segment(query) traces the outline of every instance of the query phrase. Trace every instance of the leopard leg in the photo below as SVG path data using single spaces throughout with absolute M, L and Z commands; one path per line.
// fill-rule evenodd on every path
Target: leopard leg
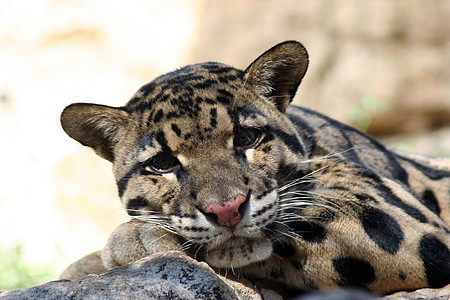
M 80 278 L 89 274 L 96 274 L 104 272 L 108 270 L 103 263 L 101 256 L 101 251 L 97 251 L 92 253 L 85 256 L 72 264 L 64 270 L 60 277 L 61 279 L 74 280 Z
M 181 245 L 173 234 L 161 228 L 155 226 L 149 223 L 137 220 L 132 220 L 119 226 L 110 236 L 104 249 L 90 254 L 75 262 L 65 269 L 60 277 L 62 279 L 74 280 L 89 274 L 96 274 L 104 272 L 118 266 L 133 262 L 146 256 L 152 254 L 174 250 L 181 250 Z
M 174 250 L 181 250 L 181 246 L 173 234 L 163 229 L 146 222 L 137 220 L 132 220 L 119 226 L 111 235 L 101 255 L 102 260 L 105 266 L 109 269 L 135 261 L 151 254 L 152 254 Z

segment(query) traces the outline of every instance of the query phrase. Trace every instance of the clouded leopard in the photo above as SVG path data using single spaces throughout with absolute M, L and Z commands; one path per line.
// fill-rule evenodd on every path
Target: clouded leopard
M 224 64 L 211 62 L 187 66 L 159 77 L 142 87 L 124 107 L 79 103 L 71 104 L 62 112 L 61 121 L 66 133 L 82 144 L 91 147 L 102 157 L 112 162 L 120 198 L 131 219 L 112 234 L 105 249 L 85 257 L 68 268 L 62 278 L 74 279 L 86 274 L 100 272 L 159 251 L 181 250 L 198 260 L 205 261 L 216 270 L 231 269 L 244 277 L 294 292 L 343 286 L 357 286 L 381 293 L 425 287 L 442 287 L 450 282 L 450 160 L 424 157 L 405 153 L 389 148 L 360 132 L 314 111 L 290 104 L 306 72 L 309 61 L 305 48 L 298 42 L 289 41 L 278 44 L 262 54 L 243 71 Z

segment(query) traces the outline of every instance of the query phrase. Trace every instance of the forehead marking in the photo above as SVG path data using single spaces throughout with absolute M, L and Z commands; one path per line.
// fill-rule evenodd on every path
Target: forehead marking
M 179 138 L 181 135 L 181 129 L 174 123 L 172 123 L 171 126 L 173 132 L 175 132 L 175 133 Z

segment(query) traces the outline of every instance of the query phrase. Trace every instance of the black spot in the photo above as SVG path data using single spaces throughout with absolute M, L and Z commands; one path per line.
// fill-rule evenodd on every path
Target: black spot
M 399 275 L 399 279 L 402 280 L 406 280 L 407 276 L 402 272 L 400 272 Z
M 159 183 L 157 182 L 159 181 L 155 178 L 151 178 L 151 181 L 155 184 Z
M 440 210 L 437 199 L 436 200 L 435 194 L 430 190 L 428 189 L 424 191 L 422 195 L 422 199 L 424 200 L 427 207 L 432 211 L 439 215 L 441 210 Z
M 170 112 L 166 115 L 166 117 L 167 119 L 178 118 L 180 117 L 180 114 L 176 112 L 172 112 L 174 111 Z
M 140 167 L 140 164 L 137 163 L 128 171 L 126 175 L 119 180 L 117 182 L 119 197 L 122 197 L 127 187 L 129 181 L 133 175 L 133 174 L 137 173 Z
M 249 178 L 245 176 L 243 178 L 245 186 L 246 184 L 247 186 L 249 182 Z
M 428 282 L 429 286 L 433 288 L 439 288 L 444 286 L 450 283 L 450 251 L 447 246 L 436 237 L 430 234 L 425 234 L 421 239 L 419 246 L 419 253 L 424 265 L 425 272 Z
M 167 147 L 167 143 L 168 144 L 163 131 L 158 131 L 157 133 L 156 131 L 155 137 L 158 142 L 163 148 Z
M 182 136 L 181 135 L 181 131 L 179 127 L 175 124 L 172 124 L 171 127 L 174 132 L 175 132 L 178 137 Z
M 160 110 L 158 110 L 154 117 L 153 122 L 156 123 L 160 121 L 164 115 L 164 114 L 161 108 Z
M 206 98 L 205 101 L 207 104 L 212 105 L 213 105 L 217 103 L 213 100 L 209 98 Z
M 185 135 L 184 138 L 185 141 L 190 140 L 188 139 L 192 138 L 192 134 L 189 133 Z
M 281 256 L 286 257 L 292 256 L 297 253 L 296 252 L 295 248 L 290 244 L 284 244 L 277 242 L 273 244 L 273 253 Z
M 298 221 L 287 224 L 289 227 L 302 238 L 307 241 L 309 242 L 320 243 L 326 238 L 326 232 L 325 228 L 321 225 L 316 223 L 304 221 Z
M 230 104 L 230 99 L 222 96 L 217 96 L 216 100 L 220 103 L 226 105 Z
M 139 197 L 129 200 L 126 206 L 127 213 L 132 216 L 140 215 L 139 210 L 140 208 L 148 206 L 148 204 L 149 204 L 147 200 L 141 197 Z
M 372 282 L 376 279 L 375 274 L 374 268 L 366 261 L 357 258 L 351 257 L 341 257 L 333 260 L 333 266 L 335 270 L 339 273 L 340 277 L 340 283 L 343 285 L 359 287 L 363 287 Z
M 304 267 L 297 261 L 291 260 L 290 262 L 293 267 L 298 270 L 300 270 Z
M 229 98 L 233 98 L 235 96 L 232 93 L 226 90 L 222 89 L 219 89 L 217 90 L 219 94 Z
M 195 191 L 191 191 L 190 194 L 192 199 L 196 200 L 197 198 L 197 193 Z
M 210 125 L 212 128 L 216 128 L 217 124 L 217 110 L 216 108 L 212 108 L 210 111 Z
M 202 82 L 194 84 L 193 87 L 199 89 L 207 89 L 211 87 L 212 85 L 217 84 L 217 81 L 209 79 L 207 80 L 205 80 Z
M 158 97 L 158 102 L 167 102 L 167 101 L 170 97 L 170 95 L 168 94 L 163 94 L 165 95 L 160 95 L 159 99 Z
M 399 225 L 395 219 L 389 215 L 379 209 L 370 207 L 365 207 L 359 216 L 365 231 L 372 240 L 381 248 L 391 254 L 395 254 L 399 250 L 401 242 L 403 241 L 404 235 Z

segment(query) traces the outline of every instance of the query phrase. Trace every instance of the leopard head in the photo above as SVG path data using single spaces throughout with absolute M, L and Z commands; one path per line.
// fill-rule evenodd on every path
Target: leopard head
M 308 171 L 306 164 L 299 163 L 308 159 L 307 147 L 284 112 L 292 100 L 308 66 L 308 54 L 299 42 L 289 41 L 277 45 L 261 55 L 244 71 L 219 63 L 206 63 L 187 66 L 159 77 L 142 87 L 124 107 L 113 107 L 94 104 L 78 103 L 67 106 L 61 116 L 62 127 L 68 135 L 81 143 L 94 149 L 98 155 L 112 162 L 120 199 L 131 217 L 151 222 L 177 235 L 189 246 L 199 249 L 207 262 L 216 267 L 240 267 L 266 258 L 271 255 L 276 234 L 274 227 L 282 211 L 280 207 L 279 187 L 299 173 L 304 174 Z

